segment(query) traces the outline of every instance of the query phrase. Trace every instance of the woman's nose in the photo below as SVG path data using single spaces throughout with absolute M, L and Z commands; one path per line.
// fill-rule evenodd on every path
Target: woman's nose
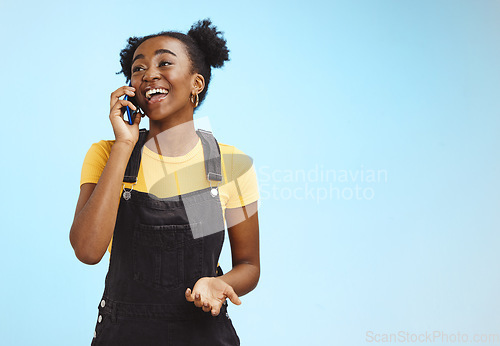
M 150 81 L 160 79 L 160 74 L 158 70 L 154 68 L 150 68 L 146 70 L 143 76 L 143 80 L 146 81 Z

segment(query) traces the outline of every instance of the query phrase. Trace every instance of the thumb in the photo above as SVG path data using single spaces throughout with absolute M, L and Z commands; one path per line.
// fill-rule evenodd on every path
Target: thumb
M 230 300 L 233 304 L 238 305 L 239 305 L 242 303 L 238 296 L 235 292 L 231 286 L 229 286 L 227 290 L 226 295 Z
M 141 121 L 142 118 L 140 113 L 136 113 L 135 116 L 133 123 L 133 125 L 139 125 Z

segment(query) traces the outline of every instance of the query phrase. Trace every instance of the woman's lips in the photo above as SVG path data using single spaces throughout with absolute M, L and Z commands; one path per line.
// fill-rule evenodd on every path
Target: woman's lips
M 165 99 L 168 95 L 169 94 L 155 94 L 149 99 L 147 99 L 148 104 L 151 104 L 158 103 Z

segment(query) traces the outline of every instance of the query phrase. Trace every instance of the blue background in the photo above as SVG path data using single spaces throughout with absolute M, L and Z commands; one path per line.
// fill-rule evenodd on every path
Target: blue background
M 478 335 L 500 334 L 499 178 L 500 2 L 489 0 L 392 1 L 388 0 L 328 1 L 177 2 L 153 1 L 66 2 L 2 1 L 0 7 L 2 38 L 0 98 L 2 107 L 2 132 L 0 333 L 3 345 L 90 345 L 109 256 L 93 267 L 78 262 L 68 240 L 79 190 L 80 169 L 91 143 L 114 138 L 108 117 L 110 93 L 124 83 L 118 57 L 129 36 L 139 36 L 172 29 L 186 32 L 195 21 L 209 16 L 227 38 L 232 60 L 214 74 L 208 97 L 195 117 L 207 117 L 218 140 L 239 148 L 254 158 L 262 197 L 260 204 L 261 278 L 256 290 L 242 297 L 242 306 L 229 305 L 229 313 L 244 345 L 361 345 L 378 343 L 368 335 L 407 332 L 411 334 L 434 333 Z M 227 272 L 232 264 L 227 243 L 220 262 Z M 376 180 L 360 179 L 374 172 L 381 174 Z

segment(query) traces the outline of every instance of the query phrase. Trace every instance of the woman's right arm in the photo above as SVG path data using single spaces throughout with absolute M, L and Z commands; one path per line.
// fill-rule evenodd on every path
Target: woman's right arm
M 123 178 L 129 157 L 134 147 L 123 143 L 117 143 L 115 142 L 112 147 L 108 161 L 97 184 L 87 183 L 81 186 L 80 194 L 77 205 L 74 220 L 70 232 L 70 242 L 74 249 L 76 257 L 85 264 L 96 264 L 102 259 L 111 240 L 116 220 Z
M 123 87 L 111 94 L 111 106 L 110 119 L 112 123 L 116 139 L 112 146 L 108 160 L 97 184 L 86 183 L 81 186 L 79 198 L 77 204 L 73 223 L 70 232 L 70 241 L 77 258 L 85 264 L 97 264 L 103 257 L 111 240 L 116 221 L 123 178 L 129 158 L 138 139 L 140 116 L 136 116 L 133 126 L 126 124 L 122 117 L 121 108 L 127 105 L 135 110 L 135 106 L 128 101 L 118 99 L 125 94 L 133 96 L 133 88 Z

